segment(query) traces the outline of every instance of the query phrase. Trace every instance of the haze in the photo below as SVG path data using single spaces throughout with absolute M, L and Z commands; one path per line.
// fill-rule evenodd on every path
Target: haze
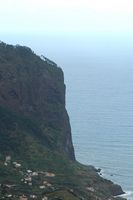
M 133 46 L 133 41 L 132 37 L 133 29 L 133 1 L 129 0 L 66 0 L 25 0 L 21 1 L 15 0 L 1 0 L 0 5 L 0 39 L 5 42 L 13 44 L 19 44 L 29 46 L 38 54 L 44 54 L 62 66 L 70 66 L 73 59 L 76 65 L 80 63 L 97 62 L 106 63 L 109 56 L 111 57 L 110 61 L 117 64 L 119 60 L 124 60 L 120 63 L 126 63 L 128 58 L 132 54 Z
M 53 31 L 55 33 L 65 32 L 70 33 L 73 31 L 83 32 L 94 31 L 133 31 L 133 2 L 130 0 L 96 0 L 90 1 L 92 0 L 66 0 L 68 1 L 62 0 L 25 0 L 21 1 L 15 0 L 1 0 L 0 11 L 0 16 L 1 32 L 9 32 L 16 33 L 20 32 L 27 33 L 44 33 Z

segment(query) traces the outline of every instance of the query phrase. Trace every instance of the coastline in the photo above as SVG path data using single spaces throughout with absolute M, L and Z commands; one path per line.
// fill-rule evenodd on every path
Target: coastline
M 120 185 L 115 184 L 113 181 L 102 177 L 97 173 L 101 171 L 92 166 L 88 166 L 78 162 L 75 157 L 72 139 L 70 121 L 65 106 L 65 91 L 64 78 L 62 70 L 56 66 L 40 59 L 40 57 L 36 56 L 29 47 L 15 46 L 10 46 L 2 43 L 1 49 L 5 52 L 5 48 L 12 59 L 7 61 L 5 65 L 1 63 L 1 70 L 3 70 L 2 82 L 4 86 L 2 91 L 8 99 L 0 98 L 1 108 L 0 110 L 2 118 L 1 123 L 1 142 L 3 145 L 1 148 L 1 170 L 2 179 L 0 191 L 2 196 L 0 198 L 5 198 L 8 194 L 12 195 L 15 199 L 21 195 L 25 195 L 28 200 L 29 194 L 35 192 L 37 197 L 42 198 L 44 193 L 48 195 L 49 191 L 54 198 L 56 192 L 59 188 L 58 195 L 62 192 L 62 188 L 65 188 L 65 191 L 69 196 L 71 192 L 67 191 L 73 191 L 78 197 L 78 199 L 95 200 L 114 200 L 116 195 L 120 195 L 124 193 Z M 14 100 L 14 96 L 7 91 L 10 89 L 9 84 L 17 94 L 21 93 L 22 95 Z M 5 193 L 2 189 L 6 187 L 10 188 Z M 18 189 L 10 190 L 15 185 Z M 32 88 L 32 80 L 36 87 Z M 15 66 L 20 66 L 20 65 L 24 66 L 19 69 Z M 29 65 L 29 55 L 32 62 Z M 63 197 L 64 200 L 69 199 L 70 198 Z M 13 139 L 8 143 L 9 138 Z M 121 200 L 123 199 L 118 197 L 117 199 Z M 38 65 L 34 65 L 37 61 Z M 10 187 L 8 180 L 10 180 Z M 7 67 L 5 72 L 5 66 Z M 8 73 L 11 76 L 7 76 Z M 38 86 L 40 89 L 38 92 Z M 36 74 L 38 75 L 36 79 Z
M 125 191 L 124 189 L 123 194 L 119 194 L 113 197 L 119 198 L 122 198 L 124 200 L 132 200 L 133 198 L 133 191 Z M 108 180 L 109 179 L 104 172 L 104 170 L 100 168 L 97 168 L 97 171 L 99 175 L 103 178 L 107 179 Z M 114 174 L 110 174 L 111 178 L 113 175 Z M 115 181 L 111 180 L 112 181 L 114 182 Z M 123 186 L 122 189 L 123 191 Z

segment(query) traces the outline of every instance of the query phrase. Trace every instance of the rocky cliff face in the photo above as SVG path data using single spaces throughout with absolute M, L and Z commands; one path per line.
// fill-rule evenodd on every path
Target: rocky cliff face
M 65 89 L 63 73 L 61 69 L 57 65 L 51 61 L 45 58 L 42 59 L 38 56 L 33 53 L 30 48 L 19 46 L 6 45 L 5 43 L 1 43 L 0 46 L 0 106 L 14 112 L 27 117 L 34 122 L 38 122 L 36 123 L 39 124 L 40 133 L 36 133 L 36 137 L 46 146 L 48 146 L 52 149 L 62 153 L 73 161 L 75 159 L 71 136 L 71 130 L 68 116 L 67 112 L 65 108 Z M 16 124 L 17 127 L 17 121 Z

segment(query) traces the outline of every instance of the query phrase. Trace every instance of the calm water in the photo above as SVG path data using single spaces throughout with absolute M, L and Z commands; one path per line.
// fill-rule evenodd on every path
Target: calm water
M 65 69 L 67 86 L 67 105 L 71 121 L 73 136 L 74 145 L 77 159 L 81 162 L 87 164 L 91 164 L 102 169 L 102 172 L 105 177 L 121 185 L 128 194 L 128 200 L 133 199 L 133 67 L 103 66 L 96 66 L 96 64 L 90 63 L 90 66 L 83 67 L 69 70 L 70 69 Z

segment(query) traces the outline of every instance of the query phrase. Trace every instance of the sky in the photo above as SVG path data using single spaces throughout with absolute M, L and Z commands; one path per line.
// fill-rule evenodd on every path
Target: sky
M 42 34 L 46 33 L 61 34 L 72 34 L 76 32 L 78 34 L 82 33 L 95 32 L 133 32 L 133 0 L 66 0 L 22 0 L 24 1 L 16 0 L 0 0 L 0 26 L 1 28 L 0 33 L 9 33 Z
M 102 65 L 106 65 L 105 61 L 110 60 L 111 64 L 117 63 L 122 59 L 121 63 L 129 63 L 131 60 L 133 49 L 133 0 L 0 0 L 0 40 L 7 43 L 28 46 L 33 49 L 34 52 L 40 55 L 42 54 L 59 64 L 59 66 L 66 66 L 66 68 L 70 66 L 77 66 L 80 59 L 80 65 L 89 66 L 91 65 L 90 60 L 95 66 L 95 62 L 100 63 Z M 76 63 L 71 64 L 72 60 Z

